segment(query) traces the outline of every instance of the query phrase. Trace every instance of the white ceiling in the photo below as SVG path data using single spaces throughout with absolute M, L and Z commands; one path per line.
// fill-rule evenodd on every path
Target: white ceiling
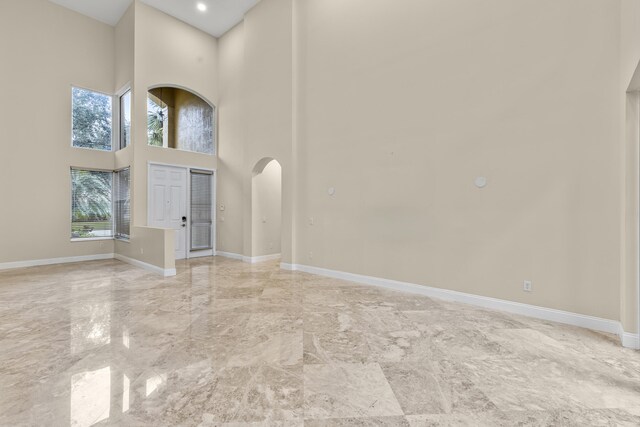
M 49 0 L 55 3 L 113 26 L 118 22 L 131 3 L 131 0 Z
M 244 14 L 260 0 L 141 0 L 145 3 L 208 33 L 215 37 L 219 37 L 243 19 Z M 58 4 L 113 26 L 118 22 L 133 0 L 49 0 Z M 199 3 L 203 3 L 208 6 L 206 12 L 201 12 L 195 7 Z

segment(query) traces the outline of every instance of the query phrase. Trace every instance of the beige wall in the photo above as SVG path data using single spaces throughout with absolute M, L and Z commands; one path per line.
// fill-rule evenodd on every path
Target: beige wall
M 316 226 L 301 225 L 298 256 L 304 264 L 405 281 L 613 319 L 619 319 L 621 189 L 619 179 L 621 163 L 618 92 L 619 3 L 594 0 L 466 1 L 401 2 L 392 9 L 384 0 L 301 1 L 304 55 L 300 62 L 300 168 L 307 196 L 300 199 L 301 216 L 315 218 Z M 473 185 L 476 176 L 487 176 L 489 185 L 481 190 Z M 533 293 L 522 292 L 523 280 L 533 280 Z M 336 195 L 330 198 L 325 191 L 328 186 L 336 187 Z
M 219 121 L 219 129 L 217 199 L 218 208 L 217 217 L 217 251 L 239 254 L 243 254 L 243 239 L 244 185 L 245 173 L 244 152 L 243 99 L 244 39 L 243 23 L 240 23 L 219 39 L 219 72 L 220 92 L 218 113 Z
M 135 63 L 133 119 L 136 124 L 146 124 L 146 97 L 148 88 L 165 85 L 180 87 L 191 90 L 214 105 L 218 104 L 218 91 L 217 40 L 211 36 L 136 0 L 135 7 Z M 133 208 L 133 222 L 138 226 L 147 224 L 147 174 L 148 162 L 155 162 L 204 168 L 215 169 L 217 165 L 215 156 L 149 146 L 147 145 L 146 126 L 137 125 L 132 131 L 134 140 L 134 179 L 132 198 L 136 199 Z
M 113 90 L 115 94 L 129 86 L 132 90 L 134 72 L 134 40 L 135 8 L 133 2 L 115 27 L 115 82 Z M 115 168 L 119 169 L 132 166 L 133 160 L 133 149 L 131 144 L 126 149 L 115 151 Z M 135 123 L 131 123 L 131 129 L 135 129 Z
M 252 179 L 252 256 L 258 256 L 280 254 L 281 248 L 281 219 L 282 199 L 281 195 L 282 175 L 282 170 L 280 165 L 276 160 L 272 160 L 264 168 L 261 172 L 254 175 Z
M 2 91 L 12 98 L 24 101 L 2 106 L 4 155 L 0 157 L 4 182 L 14 184 L 2 186 L 2 241 L 11 243 L 0 246 L 0 262 L 6 262 L 115 252 L 170 269 L 172 261 L 165 259 L 165 247 L 157 246 L 161 239 L 165 243 L 164 231 L 132 227 L 131 242 L 96 241 L 88 242 L 70 242 L 70 166 L 109 169 L 131 166 L 133 226 L 146 225 L 146 184 L 147 162 L 153 161 L 206 168 L 216 168 L 215 156 L 152 148 L 146 145 L 146 91 L 148 87 L 163 84 L 185 87 L 198 93 L 213 103 L 217 104 L 217 39 L 138 2 L 132 5 L 115 28 L 108 26 L 44 0 L 2 2 L 0 12 L 3 63 L 14 67 L 3 67 L 3 81 L 12 83 Z M 132 147 L 113 153 L 71 148 L 71 88 L 72 84 L 112 94 L 129 84 L 134 86 L 133 100 Z
M 220 39 L 222 57 L 232 57 L 231 47 L 240 45 L 244 55 L 231 66 L 222 61 L 221 69 L 243 70 L 226 80 L 221 72 L 221 89 L 240 97 L 232 100 L 243 112 L 244 139 L 244 254 L 251 239 L 251 209 L 246 185 L 250 168 L 259 158 L 283 156 L 283 231 L 292 233 L 293 242 L 283 242 L 283 260 L 304 264 L 428 285 L 613 319 L 620 319 L 625 197 L 621 183 L 624 157 L 620 54 L 622 3 L 594 0 L 456 1 L 397 2 L 392 9 L 385 0 L 264 1 L 247 15 L 242 26 Z M 487 176 L 489 185 L 481 190 L 473 185 L 476 177 Z M 523 280 L 533 280 L 533 293 L 522 292 Z M 628 48 L 637 50 L 638 43 L 630 40 Z M 337 189 L 334 197 L 327 194 L 329 186 Z M 294 193 L 295 205 L 286 206 Z M 241 140 L 240 131 L 229 139 Z M 286 255 L 287 244 L 296 251 Z
M 0 163 L 0 263 L 17 261 L 113 253 L 114 247 L 113 241 L 70 242 L 70 166 L 107 169 L 114 168 L 114 154 L 71 147 L 71 86 L 75 85 L 108 93 L 114 91 L 114 29 L 45 0 L 3 0 L 0 4 L 0 39 L 2 92 L 9 102 L 0 103 L 1 154 Z
M 286 260 L 291 258 L 291 220 L 292 204 L 293 164 L 291 151 L 292 137 L 292 20 L 292 0 L 271 0 L 260 2 L 245 16 L 243 29 L 245 41 L 244 47 L 243 92 L 243 112 L 245 135 L 243 182 L 244 204 L 244 254 L 252 257 L 251 188 L 252 170 L 259 160 L 268 157 L 276 159 L 282 168 L 283 191 L 282 196 L 283 202 L 282 256 Z
M 147 178 L 149 162 L 153 162 L 210 169 L 216 169 L 216 156 L 200 154 L 159 147 L 150 147 L 147 143 L 147 120 L 146 107 L 147 89 L 159 86 L 171 86 L 184 88 L 192 91 L 216 105 L 217 101 L 217 43 L 216 39 L 184 23 L 136 0 L 120 24 L 133 29 L 132 35 L 128 30 L 126 40 L 133 43 L 133 59 L 132 136 L 132 147 L 116 154 L 131 164 L 132 231 L 130 242 L 116 242 L 116 253 L 167 269 L 175 268 L 173 232 L 147 227 Z
M 640 140 L 640 71 L 638 64 L 640 56 L 640 3 L 634 0 L 621 0 L 621 78 L 620 101 L 625 114 L 620 118 L 623 122 L 625 159 L 622 181 L 625 188 L 624 223 L 621 229 L 623 248 L 622 270 L 623 276 L 621 291 L 621 319 L 625 330 L 629 332 L 637 332 L 638 322 L 638 201 L 639 189 L 638 160 L 640 151 L 638 147 Z
M 637 191 L 637 117 L 638 99 L 624 95 L 640 58 L 640 6 L 634 0 L 521 0 L 396 2 L 392 8 L 386 0 L 264 0 L 251 10 L 240 25 L 218 40 L 136 0 L 115 29 L 42 0 L 1 2 L 0 7 L 0 44 L 3 54 L 4 93 L 17 102 L 0 106 L 3 133 L 0 172 L 6 185 L 0 186 L 1 237 L 0 262 L 114 252 L 113 241 L 70 243 L 69 166 L 109 169 L 132 165 L 133 229 L 146 225 L 147 167 L 149 161 L 219 169 L 218 190 L 218 249 L 253 256 L 251 171 L 258 160 L 271 156 L 282 164 L 282 260 L 411 282 L 624 321 L 626 330 L 635 329 L 637 308 L 635 227 Z M 146 90 L 161 84 L 188 88 L 219 107 L 219 166 L 216 157 L 152 147 L 146 145 Z M 75 85 L 112 93 L 128 82 L 133 84 L 133 147 L 114 154 L 70 148 L 70 86 Z M 150 258 L 136 253 L 156 238 L 133 232 L 132 244 L 118 243 L 116 251 L 167 266 L 167 248 Z M 476 176 L 488 177 L 488 187 L 479 190 L 472 184 Z M 522 292 L 522 280 L 533 280 L 533 293 Z M 34 108 L 39 126 L 33 126 Z
M 261 2 L 248 12 L 243 23 L 237 26 L 220 39 L 220 85 L 221 91 L 220 114 L 220 154 L 221 174 L 218 183 L 218 202 L 225 205 L 225 211 L 220 211 L 218 219 L 219 250 L 253 257 L 252 230 L 252 170 L 262 158 L 275 158 L 282 166 L 282 206 L 282 250 L 283 260 L 291 261 L 292 252 L 292 227 L 294 168 L 291 148 L 293 135 L 293 63 L 292 54 L 293 32 L 292 20 L 293 6 L 291 0 L 272 0 Z M 241 187 L 241 200 L 237 197 Z
M 131 228 L 130 242 L 117 240 L 115 242 L 117 254 L 132 258 L 163 269 L 171 269 L 175 268 L 174 242 L 175 234 L 172 230 L 152 227 L 134 227 Z
M 621 23 L 620 27 L 621 33 L 621 69 L 623 86 L 627 87 L 638 65 L 640 58 L 640 43 L 637 42 L 640 38 L 640 3 L 636 0 L 621 0 Z

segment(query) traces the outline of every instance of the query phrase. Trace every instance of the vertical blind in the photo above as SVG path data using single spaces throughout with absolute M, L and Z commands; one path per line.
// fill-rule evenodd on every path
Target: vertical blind
M 191 240 L 191 250 L 199 250 L 212 249 L 212 181 L 213 173 L 208 171 L 191 170 Z
M 129 238 L 130 230 L 130 169 L 127 168 L 114 172 L 114 191 L 113 196 L 114 202 L 113 207 L 114 211 L 115 229 L 115 238 Z

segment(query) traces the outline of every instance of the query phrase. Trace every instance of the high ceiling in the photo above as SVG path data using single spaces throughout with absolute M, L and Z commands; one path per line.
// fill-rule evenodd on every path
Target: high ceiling
M 260 0 L 141 0 L 145 3 L 208 33 L 215 37 L 219 37 L 243 19 L 244 14 Z M 116 25 L 133 0 L 49 0 L 110 25 Z M 201 12 L 198 8 L 198 3 L 206 4 L 206 10 Z

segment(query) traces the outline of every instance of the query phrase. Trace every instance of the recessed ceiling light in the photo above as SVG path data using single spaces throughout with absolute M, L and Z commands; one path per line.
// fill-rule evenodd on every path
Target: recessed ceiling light
M 207 5 L 201 2 L 197 3 L 197 9 L 202 12 L 206 11 L 207 9 Z

